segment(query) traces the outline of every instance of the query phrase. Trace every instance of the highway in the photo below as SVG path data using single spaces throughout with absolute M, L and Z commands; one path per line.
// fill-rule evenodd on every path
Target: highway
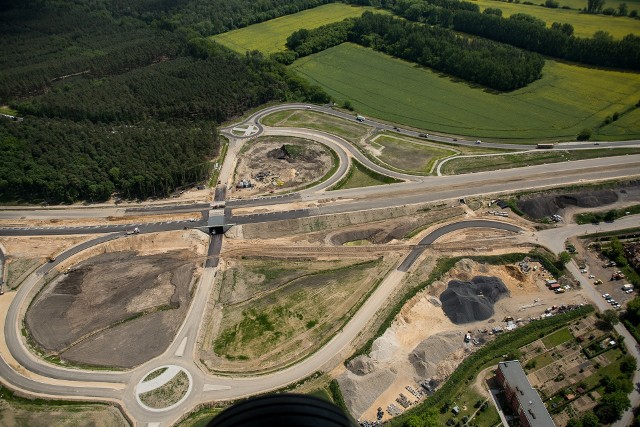
M 29 352 L 21 338 L 22 319 L 30 301 L 41 286 L 45 274 L 79 252 L 112 239 L 127 238 L 127 232 L 138 226 L 141 233 L 152 233 L 191 228 L 207 228 L 210 203 L 168 204 L 154 206 L 100 207 L 64 209 L 26 208 L 0 210 L 0 219 L 87 218 L 202 212 L 202 220 L 63 227 L 0 227 L 0 236 L 99 235 L 58 255 L 55 261 L 42 266 L 26 279 L 15 294 L 3 320 L 4 343 L 9 353 L 1 354 L 0 377 L 12 387 L 28 392 L 58 397 L 82 397 L 99 400 L 109 399 L 121 402 L 129 416 L 141 425 L 169 425 L 198 404 L 214 400 L 228 400 L 277 389 L 304 378 L 319 370 L 330 369 L 343 354 L 369 321 L 386 303 L 427 247 L 446 234 L 469 227 L 485 227 L 520 233 L 523 229 L 504 222 L 483 220 L 463 221 L 443 226 L 426 235 L 385 278 L 344 327 L 319 350 L 305 359 L 280 371 L 266 375 L 241 377 L 215 376 L 206 373 L 195 356 L 197 339 L 224 245 L 223 234 L 211 235 L 206 261 L 188 313 L 173 342 L 162 355 L 132 370 L 115 372 L 72 369 L 46 363 Z M 339 137 L 316 130 L 268 127 L 259 123 L 263 117 L 277 111 L 300 108 L 323 112 L 355 121 L 355 117 L 329 108 L 299 104 L 287 104 L 258 111 L 242 122 L 220 130 L 229 140 L 230 147 L 220 174 L 221 184 L 216 188 L 214 202 L 221 203 L 227 198 L 226 185 L 233 175 L 235 156 L 240 150 L 243 142 L 261 135 L 295 136 L 315 141 L 333 149 L 338 155 L 340 163 L 335 173 L 326 181 L 295 193 L 244 200 L 226 200 L 225 222 L 240 225 L 442 201 L 449 201 L 480 194 L 494 194 L 617 178 L 636 176 L 640 173 L 640 155 L 634 155 L 569 162 L 455 176 L 413 176 L 386 169 L 372 162 L 350 143 Z M 191 390 L 182 404 L 164 411 L 151 411 L 140 405 L 135 390 L 137 384 L 152 370 L 163 365 L 175 365 L 191 374 Z M 328 192 L 327 189 L 346 174 L 353 158 L 377 172 L 402 180 L 402 183 Z M 553 241 L 581 233 L 582 228 L 562 227 L 555 232 L 540 232 L 535 234 L 555 249 Z M 453 141 L 453 137 L 430 134 L 428 139 L 471 146 L 475 141 Z M 252 124 L 256 130 L 252 135 L 238 136 L 233 127 Z M 529 150 L 531 146 L 496 143 L 482 143 L 490 147 Z M 259 207 L 260 213 L 236 215 L 233 209 Z M 364 124 L 393 131 L 393 126 L 367 119 Z M 420 132 L 409 129 L 397 129 L 402 134 L 418 136 Z M 567 144 L 570 149 L 585 148 L 583 144 Z M 638 140 L 615 145 L 637 145 Z M 291 208 L 290 203 L 306 206 Z M 0 265 L 5 256 L 0 252 Z M 612 225 L 617 228 L 625 222 Z

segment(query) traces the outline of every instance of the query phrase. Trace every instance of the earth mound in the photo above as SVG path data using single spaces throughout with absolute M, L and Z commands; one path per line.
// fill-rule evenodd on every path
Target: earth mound
M 498 277 L 476 276 L 467 282 L 456 280 L 450 281 L 446 290 L 440 296 L 440 300 L 445 314 L 454 324 L 461 324 L 485 320 L 491 317 L 494 313 L 493 305 L 499 300 L 505 296 L 509 296 L 509 292 L 505 284 Z
M 557 195 L 547 195 L 517 200 L 517 207 L 528 216 L 535 219 L 541 219 L 556 214 L 561 210 L 571 206 L 583 208 L 594 208 L 614 203 L 618 201 L 619 197 L 616 191 L 610 190 L 592 190 L 581 192 Z

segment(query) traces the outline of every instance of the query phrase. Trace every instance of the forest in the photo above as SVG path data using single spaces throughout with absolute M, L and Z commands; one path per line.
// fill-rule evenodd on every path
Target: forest
M 468 34 L 481 37 L 557 58 L 590 65 L 636 70 L 640 70 L 640 36 L 630 34 L 617 42 L 607 32 L 598 32 L 591 38 L 574 37 L 571 25 L 554 22 L 548 29 L 545 22 L 525 14 L 515 14 L 506 19 L 490 11 L 481 14 L 478 5 L 462 0 L 402 0 L 386 2 L 351 0 L 354 4 L 365 4 L 380 5 L 409 20 L 448 28 Z
M 445 28 L 425 26 L 399 19 L 386 15 L 365 12 L 360 18 L 347 20 L 312 30 L 303 29 L 293 33 L 287 40 L 287 47 L 300 56 L 305 56 L 346 41 L 350 41 L 457 77 L 501 91 L 508 91 L 523 87 L 540 77 L 544 61 L 539 55 L 521 50 L 508 45 L 482 39 L 463 37 Z
M 63 0 L 52 2 L 31 0 L 23 2 L 3 2 L 0 11 L 0 33 L 4 40 L 0 48 L 0 104 L 17 111 L 20 121 L 0 116 L 0 201 L 7 203 L 71 203 L 77 201 L 102 201 L 116 194 L 127 199 L 166 196 L 178 188 L 205 180 L 209 172 L 209 160 L 216 155 L 219 143 L 215 126 L 253 107 L 272 100 L 306 100 L 325 103 L 329 98 L 323 91 L 310 85 L 278 63 L 256 52 L 240 56 L 206 39 L 191 28 L 165 24 L 166 11 L 183 3 L 172 1 L 145 1 L 90 0 L 86 2 Z M 235 2 L 211 2 L 209 6 L 230 7 L 233 3 L 245 12 L 259 3 L 239 0 Z M 281 6 L 293 2 L 262 2 L 266 15 L 282 13 Z

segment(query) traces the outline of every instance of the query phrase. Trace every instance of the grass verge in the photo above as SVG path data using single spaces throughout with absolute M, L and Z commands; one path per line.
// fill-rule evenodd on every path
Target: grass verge
M 223 141 L 220 153 L 215 160 L 218 164 L 218 168 L 214 168 L 211 177 L 209 181 L 209 187 L 215 187 L 217 184 L 218 178 L 229 147 L 229 142 L 223 137 L 220 138 L 225 140 Z
M 333 187 L 329 190 L 337 190 L 364 187 L 402 182 L 403 181 L 376 172 L 368 168 L 367 168 L 355 159 L 352 159 L 352 164 L 346 176 L 342 179 Z
M 441 168 L 442 173 L 446 175 L 462 174 L 474 172 L 491 171 L 499 169 L 506 169 L 560 162 L 627 155 L 640 153 L 640 149 L 634 148 L 613 148 L 611 149 L 595 149 L 573 150 L 569 151 L 565 150 L 556 150 L 536 152 L 503 154 L 499 155 L 472 157 L 457 158 L 447 161 Z

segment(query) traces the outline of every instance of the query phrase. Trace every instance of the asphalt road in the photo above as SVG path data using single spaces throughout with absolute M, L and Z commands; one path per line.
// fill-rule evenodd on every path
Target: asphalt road
M 519 227 L 510 224 L 496 221 L 484 220 L 470 220 L 453 223 L 443 226 L 426 235 L 402 262 L 397 269 L 402 272 L 407 272 L 426 248 L 429 245 L 433 244 L 436 240 L 445 235 L 454 231 L 467 228 L 490 228 L 504 230 L 518 233 L 523 230 Z
M 35 380 L 18 373 L 4 359 L 0 361 L 0 377 L 13 386 L 28 391 L 45 393 L 56 396 L 80 396 L 99 399 L 112 398 L 122 401 L 129 414 L 138 422 L 171 423 L 198 404 L 213 400 L 228 400 L 276 389 L 301 379 L 323 368 L 332 366 L 330 361 L 343 352 L 375 314 L 383 307 L 425 247 L 446 233 L 468 227 L 489 227 L 518 232 L 519 228 L 496 221 L 466 221 L 439 228 L 425 237 L 384 280 L 340 332 L 318 351 L 299 363 L 273 374 L 245 378 L 217 377 L 206 374 L 194 359 L 198 332 L 213 283 L 223 239 L 221 235 L 211 235 L 207 261 L 188 313 L 174 341 L 163 355 L 133 370 L 121 372 L 86 371 L 50 365 L 30 354 L 21 341 L 20 324 L 28 303 L 39 286 L 42 275 L 73 254 L 104 241 L 125 236 L 125 231 L 137 226 L 144 233 L 206 226 L 206 220 L 195 222 L 182 221 L 110 226 L 31 228 L 0 228 L 0 236 L 86 234 L 111 233 L 77 246 L 58 256 L 55 262 L 44 265 L 28 278 L 18 289 L 5 319 L 4 338 L 12 357 L 27 371 L 56 380 L 72 381 L 70 384 Z M 371 209 L 462 198 L 478 194 L 487 194 L 635 175 L 640 171 L 640 155 L 543 165 L 502 171 L 443 177 L 415 177 L 386 170 L 372 163 L 350 144 L 340 138 L 322 132 L 287 128 L 268 128 L 260 125 L 260 118 L 271 112 L 294 108 L 306 108 L 306 104 L 270 107 L 254 114 L 243 123 L 256 125 L 259 133 L 299 136 L 333 147 L 340 157 L 340 166 L 332 178 L 333 183 L 347 172 L 350 158 L 356 158 L 373 170 L 408 181 L 404 183 L 330 192 L 325 192 L 326 182 L 294 195 L 228 202 L 229 207 L 253 206 L 274 207 L 294 201 L 314 202 L 318 207 L 229 217 L 229 222 L 244 224 Z M 184 367 L 193 377 L 193 391 L 185 402 L 177 408 L 161 413 L 147 411 L 136 402 L 132 389 L 152 368 L 169 363 Z M 127 211 L 126 214 L 180 212 L 191 207 L 176 206 Z M 237 152 L 239 142 L 256 136 L 238 137 L 227 128 L 221 131 L 229 136 L 231 146 L 228 152 Z M 354 116 L 313 105 L 310 109 L 354 120 Z M 93 217 L 114 212 L 113 208 L 94 208 L 84 212 Z M 508 144 L 483 144 L 494 148 L 528 149 L 533 147 Z M 26 210 L 9 210 L 0 212 L 0 218 L 15 218 Z M 453 141 L 450 137 L 430 135 L 433 140 L 475 145 L 473 141 Z M 392 131 L 392 125 L 366 120 L 365 124 Z M 71 214 L 58 210 L 64 218 L 80 217 L 82 210 L 75 209 Z M 229 179 L 232 167 L 225 160 L 223 179 Z M 418 136 L 415 130 L 399 129 L 402 134 Z M 616 146 L 638 144 L 616 142 Z M 225 197 L 216 191 L 216 200 Z

